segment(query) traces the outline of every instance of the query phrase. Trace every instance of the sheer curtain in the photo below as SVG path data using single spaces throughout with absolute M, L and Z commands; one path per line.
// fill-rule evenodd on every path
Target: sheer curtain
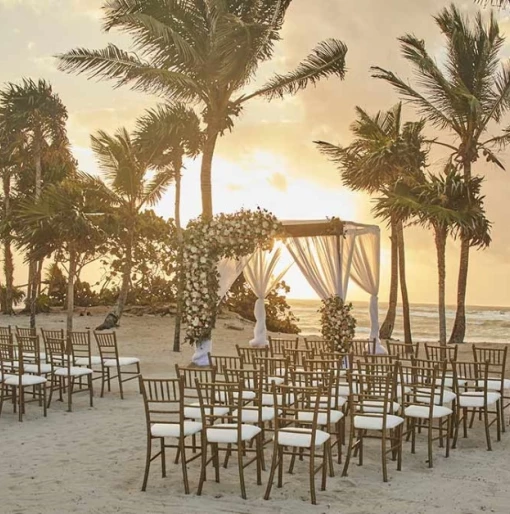
M 378 298 L 380 274 L 380 232 L 373 230 L 357 236 L 354 247 L 351 270 L 351 276 L 354 282 L 371 295 L 370 300 L 370 316 L 371 324 L 370 339 L 376 339 L 376 353 L 387 353 L 380 343 L 379 336 L 378 303 Z
M 224 258 L 217 263 L 217 270 L 219 274 L 218 303 L 219 304 L 237 278 L 243 271 L 251 256 L 246 256 L 239 259 L 234 259 Z M 212 340 L 207 340 L 196 346 L 194 354 L 192 358 L 192 362 L 200 366 L 205 366 L 209 364 L 207 354 L 212 351 Z
M 322 300 L 336 294 L 344 300 L 347 291 L 352 257 L 354 238 L 349 236 L 343 237 L 326 235 L 328 236 L 299 237 L 287 239 L 287 247 L 299 268 L 316 293 Z
M 266 346 L 268 343 L 267 339 L 266 318 L 264 299 L 286 273 L 292 263 L 288 264 L 280 271 L 276 273 L 276 268 L 280 258 L 281 252 L 281 248 L 274 248 L 271 252 L 263 251 L 259 249 L 253 255 L 244 270 L 244 275 L 248 284 L 257 297 L 254 310 L 256 322 L 254 329 L 254 338 L 249 342 L 251 346 L 257 347 Z

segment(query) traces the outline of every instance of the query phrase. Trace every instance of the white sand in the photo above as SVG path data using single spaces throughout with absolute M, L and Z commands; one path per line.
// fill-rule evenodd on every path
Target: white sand
M 341 467 L 336 465 L 336 478 L 328 478 L 327 491 L 317 491 L 319 506 L 309 505 L 307 461 L 297 465 L 294 475 L 284 474 L 284 488 L 273 488 L 271 501 L 262 500 L 269 472 L 263 472 L 263 486 L 255 486 L 255 468 L 246 468 L 249 501 L 241 500 L 235 458 L 227 470 L 221 469 L 221 483 L 206 482 L 202 497 L 195 495 L 199 472 L 199 461 L 191 462 L 189 472 L 192 492 L 188 497 L 183 493 L 180 468 L 167 458 L 167 478 L 161 478 L 159 461 L 153 461 L 147 492 L 140 491 L 144 467 L 146 437 L 142 398 L 137 392 L 136 381 L 126 383 L 126 399 L 121 401 L 116 388 L 100 399 L 97 386 L 94 407 L 89 408 L 87 394 L 76 395 L 73 400 L 73 413 L 66 413 L 66 405 L 54 400 L 45 420 L 37 404 L 29 404 L 23 423 L 19 423 L 9 404 L 5 404 L 0 420 L 0 514 L 36 514 L 115 513 L 136 514 L 229 512 L 234 513 L 337 513 L 350 514 L 373 513 L 421 513 L 468 514 L 481 512 L 510 513 L 510 429 L 498 444 L 493 427 L 493 452 L 486 452 L 484 435 L 479 422 L 447 460 L 439 447 L 435 451 L 435 467 L 429 471 L 426 462 L 426 442 L 423 436 L 418 439 L 417 454 L 411 455 L 409 445 L 405 445 L 402 473 L 396 472 L 393 463 L 389 464 L 390 482 L 384 485 L 380 470 L 379 445 L 373 440 L 366 445 L 364 466 L 360 468 L 353 461 L 348 478 L 340 478 Z M 140 356 L 144 375 L 161 376 L 172 375 L 175 363 L 189 363 L 192 352 L 187 346 L 179 355 L 172 352 L 173 324 L 171 318 L 147 317 L 124 317 L 118 336 L 123 356 Z M 227 321 L 220 318 L 214 335 L 215 353 L 233 353 L 236 341 L 245 345 L 251 336 L 251 326 L 246 323 L 244 331 L 227 330 L 224 326 Z M 64 315 L 39 316 L 39 327 L 65 327 Z M 76 318 L 76 329 L 95 328 L 103 318 L 99 315 Z M 10 322 L 26 326 L 29 319 L 21 316 Z M 10 318 L 0 318 L 0 324 L 6 324 Z

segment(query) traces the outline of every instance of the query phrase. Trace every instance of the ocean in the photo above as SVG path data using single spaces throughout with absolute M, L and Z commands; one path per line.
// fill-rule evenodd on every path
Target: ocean
M 504 307 L 469 306 L 466 310 L 467 327 L 465 341 L 470 342 L 510 342 L 510 308 Z M 438 323 L 437 306 L 430 304 L 413 304 L 411 308 L 411 324 L 413 340 L 418 341 L 438 341 Z M 299 319 L 298 326 L 300 327 L 302 336 L 320 334 L 320 316 L 318 312 L 320 305 L 320 300 L 309 300 L 287 299 L 295 316 Z M 353 306 L 352 312 L 357 321 L 356 337 L 368 337 L 370 326 L 368 307 L 368 302 L 352 302 Z M 403 340 L 402 312 L 399 307 L 392 338 Z M 455 317 L 455 306 L 448 306 L 446 311 L 447 335 L 449 336 Z M 379 306 L 379 321 L 383 322 L 386 314 L 387 304 L 382 301 Z

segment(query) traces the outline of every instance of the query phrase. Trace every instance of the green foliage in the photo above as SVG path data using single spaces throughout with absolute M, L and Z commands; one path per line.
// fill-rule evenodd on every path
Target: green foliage
M 21 289 L 14 287 L 12 293 L 13 305 L 17 305 L 21 303 L 25 297 L 25 293 Z M 4 284 L 0 284 L 0 308 L 2 312 L 7 312 L 6 297 L 6 287 Z
M 351 313 L 352 307 L 352 303 L 345 303 L 338 295 L 334 295 L 322 301 L 322 305 L 318 312 L 321 314 L 321 332 L 325 340 L 340 351 L 345 351 L 347 344 L 353 339 L 355 334 L 356 320 Z
M 266 326 L 269 331 L 275 332 L 295 334 L 300 333 L 300 328 L 295 324 L 300 321 L 292 312 L 285 296 L 291 289 L 283 280 L 275 285 L 275 287 L 268 295 L 265 300 L 266 318 Z M 227 294 L 225 305 L 228 309 L 251 321 L 255 321 L 254 308 L 257 298 L 246 282 L 243 274 L 241 274 L 234 283 Z
M 48 269 L 45 277 L 48 284 L 47 293 L 51 306 L 63 306 L 64 304 L 67 293 L 67 280 L 57 262 L 53 262 Z

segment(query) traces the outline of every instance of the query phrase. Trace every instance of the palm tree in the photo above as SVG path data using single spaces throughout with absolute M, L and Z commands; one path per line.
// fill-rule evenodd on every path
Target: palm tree
M 426 154 L 422 148 L 423 140 L 421 133 L 424 123 L 402 123 L 402 104 L 398 104 L 386 112 L 378 112 L 372 117 L 359 107 L 356 107 L 357 119 L 350 127 L 355 139 L 349 146 L 343 147 L 320 141 L 316 142 L 320 151 L 331 159 L 339 167 L 344 185 L 354 190 L 360 190 L 372 194 L 389 190 L 396 181 L 419 172 L 425 163 Z M 388 218 L 391 229 L 391 274 L 389 306 L 386 318 L 380 330 L 380 337 L 386 339 L 390 338 L 394 327 L 396 312 L 399 272 L 403 307 L 405 338 L 406 342 L 412 342 L 411 335 L 409 305 L 405 272 L 405 256 L 402 221 L 396 214 L 390 214 Z
M 17 214 L 23 224 L 23 228 L 20 233 L 19 243 L 21 248 L 28 250 L 28 254 L 37 258 L 63 253 L 67 255 L 68 265 L 67 292 L 66 298 L 67 308 L 67 330 L 71 331 L 73 327 L 74 299 L 74 288 L 79 254 L 100 242 L 101 232 L 93 221 L 91 207 L 95 201 L 95 191 L 90 190 L 84 181 L 73 178 L 45 188 L 37 203 L 33 203 L 25 200 L 21 205 Z
M 19 84 L 10 83 L 0 93 L 0 118 L 5 131 L 23 134 L 26 146 L 24 150 L 25 156 L 30 156 L 34 181 L 34 201 L 37 202 L 41 195 L 43 183 L 43 168 L 42 164 L 44 148 L 53 143 L 55 147 L 65 149 L 68 143 L 65 131 L 65 123 L 67 119 L 67 112 L 59 97 L 54 93 L 50 84 L 43 80 L 36 82 L 31 79 L 25 79 Z M 42 269 L 42 263 L 31 259 L 29 263 L 28 297 L 30 308 L 30 327 L 35 328 L 36 305 L 38 290 L 38 282 Z
M 399 218 L 413 220 L 412 222 L 433 230 L 438 266 L 438 294 L 439 338 L 440 344 L 446 345 L 446 301 L 445 296 L 446 274 L 446 242 L 449 234 L 455 237 L 464 233 L 468 236 L 472 246 L 482 248 L 490 245 L 490 224 L 485 216 L 483 201 L 480 191 L 483 178 L 473 177 L 467 183 L 452 163 L 448 163 L 443 174 L 437 175 L 429 174 L 417 175 L 415 181 L 400 182 L 386 195 L 378 199 L 375 210 L 380 215 L 396 214 Z
M 121 239 L 123 246 L 123 261 L 122 282 L 117 302 L 112 313 L 117 321 L 121 318 L 129 290 L 134 248 L 136 241 L 135 225 L 138 217 L 143 208 L 156 204 L 160 199 L 173 178 L 167 170 L 157 172 L 152 179 L 148 179 L 148 171 L 154 167 L 148 158 L 146 152 L 139 147 L 125 128 L 121 128 L 112 136 L 101 130 L 91 137 L 91 145 L 100 166 L 105 176 L 105 182 L 97 177 L 86 175 L 88 184 L 92 187 L 110 209 L 114 210 L 121 226 Z
M 175 181 L 175 201 L 174 218 L 179 249 L 177 267 L 177 310 L 175 320 L 174 342 L 173 351 L 180 351 L 181 300 L 182 286 L 180 271 L 182 236 L 182 230 L 180 218 L 181 184 L 181 175 L 184 157 L 193 158 L 199 154 L 203 141 L 203 135 L 200 129 L 200 121 L 194 110 L 181 103 L 175 104 L 160 105 L 155 109 L 147 111 L 146 115 L 138 120 L 136 135 L 137 141 L 141 148 L 148 152 L 151 161 L 155 162 L 158 169 L 167 170 Z
M 277 74 L 262 87 L 250 93 L 245 93 L 245 88 L 253 79 L 259 65 L 273 57 L 275 43 L 279 40 L 286 12 L 293 0 L 191 0 L 187 1 L 165 0 L 111 0 L 105 6 L 105 30 L 118 29 L 133 35 L 136 54 L 125 51 L 112 44 L 101 50 L 75 49 L 59 56 L 59 69 L 70 72 L 86 73 L 90 77 L 114 80 L 118 86 L 130 85 L 132 89 L 159 94 L 171 102 L 180 101 L 201 105 L 205 136 L 201 169 L 202 214 L 206 217 L 213 217 L 211 173 L 213 157 L 218 137 L 233 128 L 235 117 L 239 116 L 245 103 L 253 98 L 260 97 L 270 100 L 292 94 L 329 76 L 344 77 L 347 47 L 340 41 L 331 39 L 319 43 L 307 58 L 292 72 L 282 75 Z
M 410 34 L 400 38 L 402 55 L 413 67 L 418 78 L 419 87 L 415 88 L 392 72 L 378 67 L 372 68 L 374 77 L 383 79 L 393 86 L 405 100 L 414 105 L 421 116 L 437 128 L 448 131 L 455 136 L 455 144 L 435 142 L 451 150 L 454 159 L 462 168 L 464 177 L 468 183 L 472 176 L 472 166 L 478 159 L 481 153 L 490 161 L 504 168 L 492 150 L 495 145 L 505 146 L 510 142 L 510 133 L 508 129 L 499 137 L 483 139 L 491 122 L 500 123 L 504 114 L 510 109 L 510 66 L 506 64 L 500 65 L 500 54 L 504 41 L 493 12 L 485 24 L 480 13 L 475 16 L 473 24 L 469 22 L 453 4 L 435 16 L 435 20 L 446 41 L 447 55 L 441 68 L 427 51 L 424 41 Z M 453 344 L 462 342 L 465 335 L 465 302 L 467 283 L 470 241 L 462 236 L 458 284 L 456 317 L 450 340 Z

